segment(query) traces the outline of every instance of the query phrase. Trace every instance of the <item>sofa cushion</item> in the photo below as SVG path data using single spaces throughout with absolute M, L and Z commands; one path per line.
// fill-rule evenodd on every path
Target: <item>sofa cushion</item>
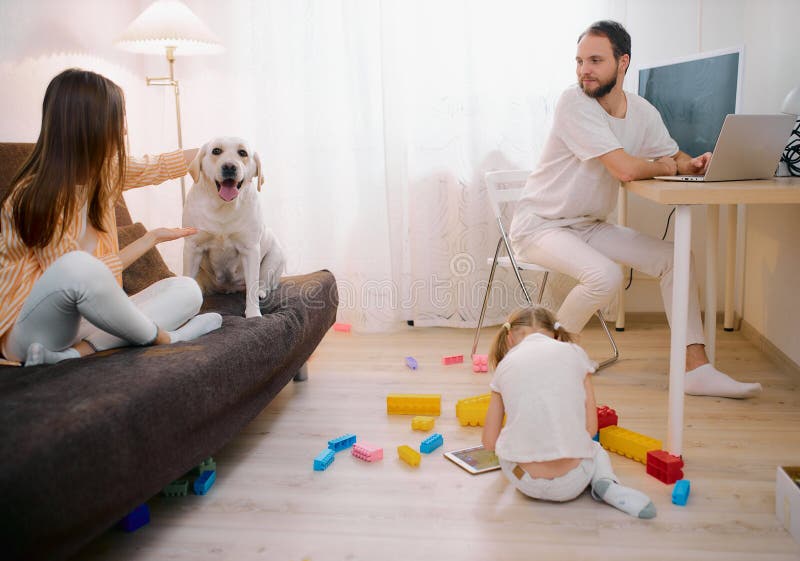
M 124 291 L 130 295 L 135 294 L 158 281 L 175 275 L 170 271 L 158 250 L 154 247 L 149 250 L 125 269 L 122 274 Z M 148 230 L 139 222 L 126 226 L 118 227 L 118 235 L 119 245 L 121 249 L 145 235 Z

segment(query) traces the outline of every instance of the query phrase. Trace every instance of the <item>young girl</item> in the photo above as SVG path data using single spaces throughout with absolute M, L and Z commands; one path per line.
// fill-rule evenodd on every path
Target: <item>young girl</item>
M 483 446 L 496 452 L 504 475 L 522 493 L 533 498 L 561 502 L 573 500 L 590 485 L 593 497 L 638 518 L 653 518 L 656 514 L 655 506 L 646 495 L 633 489 L 619 485 L 606 451 L 591 438 L 597 433 L 596 404 L 590 375 L 595 369 L 584 351 L 571 341 L 569 334 L 555 321 L 551 313 L 540 307 L 528 307 L 515 312 L 495 336 L 490 353 L 490 363 L 496 371 L 490 385 L 492 391 L 483 433 Z M 507 423 L 502 426 L 504 415 Z
M 169 153 L 136 161 L 126 156 L 124 97 L 121 88 L 100 74 L 71 68 L 56 76 L 49 84 L 44 97 L 41 132 L 32 153 L 0 200 L 0 348 L 5 359 L 32 365 L 55 362 L 121 346 L 163 344 L 194 338 L 221 326 L 220 314 L 197 315 L 203 299 L 195 280 L 184 277 L 163 279 L 129 299 L 121 287 L 121 271 L 158 243 L 195 234 L 194 229 L 158 228 L 119 251 L 114 206 L 124 189 L 154 184 L 185 175 L 193 151 Z

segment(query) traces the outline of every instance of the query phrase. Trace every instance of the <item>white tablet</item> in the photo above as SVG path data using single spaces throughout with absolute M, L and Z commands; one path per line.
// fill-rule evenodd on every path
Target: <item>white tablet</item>
M 493 470 L 500 469 L 498 458 L 493 451 L 486 451 L 482 445 L 473 447 L 456 450 L 444 453 L 445 457 L 472 474 L 478 474 Z

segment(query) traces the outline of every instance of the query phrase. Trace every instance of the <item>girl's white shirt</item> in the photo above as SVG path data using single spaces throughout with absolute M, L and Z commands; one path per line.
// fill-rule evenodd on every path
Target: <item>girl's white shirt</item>
M 585 375 L 595 371 L 595 367 L 582 348 L 575 344 L 558 341 L 541 333 L 535 333 L 528 336 L 510 350 L 499 364 L 489 387 L 502 396 L 507 420 L 497 440 L 495 452 L 502 459 L 519 463 L 548 461 L 566 458 L 588 458 L 593 456 L 592 438 L 586 430 L 586 396 L 584 386 Z

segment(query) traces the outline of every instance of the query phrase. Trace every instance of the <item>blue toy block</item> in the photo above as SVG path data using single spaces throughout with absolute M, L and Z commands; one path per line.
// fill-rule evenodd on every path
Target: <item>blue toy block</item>
M 439 433 L 435 433 L 427 438 L 420 443 L 420 452 L 428 454 L 443 445 L 443 436 Z
M 415 358 L 408 356 L 409 357 L 405 357 L 405 363 L 407 367 L 413 370 L 415 370 L 418 368 L 418 364 Z
M 205 495 L 213 485 L 215 481 L 216 475 L 215 471 L 208 470 L 203 472 L 194 482 L 193 487 L 195 494 L 200 495 Z
M 357 438 L 356 435 L 351 433 L 352 434 L 347 434 L 328 441 L 328 448 L 336 452 L 343 450 L 350 447 L 355 443 Z
M 327 449 L 320 453 L 314 460 L 314 471 L 324 471 L 334 460 L 335 454 L 332 449 Z
M 117 527 L 126 532 L 132 532 L 149 523 L 150 519 L 150 513 L 148 505 L 145 503 L 136 508 L 118 522 Z
M 599 442 L 599 432 L 597 433 L 593 436 L 593 440 Z
M 681 506 L 685 506 L 687 502 L 690 492 L 690 480 L 684 479 L 676 481 L 674 488 L 673 487 L 672 500 L 673 504 Z

